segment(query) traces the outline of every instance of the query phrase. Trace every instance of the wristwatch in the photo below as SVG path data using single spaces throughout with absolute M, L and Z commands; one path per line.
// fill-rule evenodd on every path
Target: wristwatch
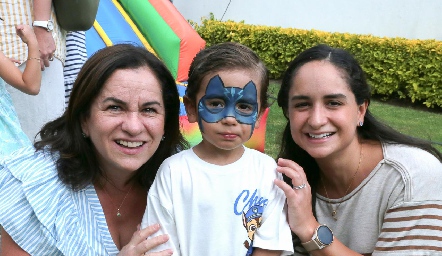
M 51 20 L 47 20 L 49 21 L 33 21 L 33 26 L 42 27 L 44 28 L 49 32 L 53 30 L 53 21 Z
M 308 241 L 309 242 L 302 243 L 303 247 L 309 252 L 315 250 L 322 249 L 330 245 L 333 241 L 333 233 L 330 228 L 329 228 L 325 225 L 321 225 L 317 227 L 314 234 L 313 235 L 312 240 Z

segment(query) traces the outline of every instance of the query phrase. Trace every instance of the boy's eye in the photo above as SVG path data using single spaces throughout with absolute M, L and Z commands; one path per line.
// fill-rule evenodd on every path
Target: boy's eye
M 222 110 L 225 106 L 225 104 L 223 100 L 217 99 L 207 99 L 205 102 L 206 107 L 210 110 Z
M 236 106 L 237 111 L 238 111 L 243 114 L 249 114 L 253 113 L 254 109 L 254 106 L 250 104 L 246 103 L 238 103 Z

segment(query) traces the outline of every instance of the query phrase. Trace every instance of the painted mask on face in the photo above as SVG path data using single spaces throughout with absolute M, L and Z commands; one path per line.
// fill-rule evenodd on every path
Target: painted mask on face
M 216 123 L 227 117 L 234 117 L 240 124 L 247 124 L 252 126 L 251 133 L 253 132 L 258 113 L 257 90 L 253 81 L 248 82 L 243 88 L 233 87 L 225 87 L 221 78 L 217 74 L 208 83 L 205 94 L 200 100 L 198 106 L 199 121 L 200 130 L 203 132 L 202 120 L 208 123 Z

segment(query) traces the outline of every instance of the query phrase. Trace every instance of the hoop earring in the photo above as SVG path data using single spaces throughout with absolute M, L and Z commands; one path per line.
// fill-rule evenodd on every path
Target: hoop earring
M 360 121 L 359 124 L 360 127 L 364 126 L 363 125 L 363 121 Z

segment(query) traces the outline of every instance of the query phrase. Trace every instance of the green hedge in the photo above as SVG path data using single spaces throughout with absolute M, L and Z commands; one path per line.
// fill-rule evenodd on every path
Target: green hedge
M 205 41 L 208 46 L 222 42 L 233 41 L 241 43 L 248 46 L 256 52 L 269 68 L 272 79 L 280 79 L 289 62 L 302 51 L 317 44 L 323 43 L 348 50 L 357 58 L 366 72 L 374 94 L 380 95 L 386 98 L 400 98 L 424 103 L 427 107 L 442 106 L 442 42 L 434 40 L 412 40 L 401 38 L 384 38 L 367 35 L 362 35 L 343 33 L 332 33 L 315 30 L 307 30 L 254 25 L 250 25 L 239 22 L 228 21 L 222 22 L 212 18 L 202 20 L 201 24 L 190 21 L 194 28 Z

